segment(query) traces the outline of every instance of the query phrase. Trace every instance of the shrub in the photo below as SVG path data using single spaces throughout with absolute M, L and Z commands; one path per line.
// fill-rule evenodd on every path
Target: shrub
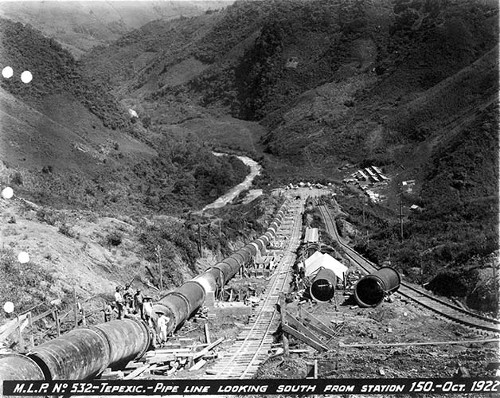
M 119 233 L 115 231 L 107 235 L 106 240 L 107 244 L 110 246 L 119 246 L 122 242 L 122 234 Z
M 65 223 L 62 223 L 59 228 L 58 230 L 59 232 L 60 233 L 68 237 L 72 238 L 76 237 L 76 235 L 75 233 L 69 225 Z
M 17 186 L 23 185 L 23 181 L 22 174 L 19 172 L 15 172 L 14 176 L 11 179 L 12 184 L 19 185 Z
M 50 225 L 54 226 L 61 218 L 57 213 L 49 209 L 45 208 L 42 208 L 36 212 L 36 215 L 39 221 L 44 222 Z

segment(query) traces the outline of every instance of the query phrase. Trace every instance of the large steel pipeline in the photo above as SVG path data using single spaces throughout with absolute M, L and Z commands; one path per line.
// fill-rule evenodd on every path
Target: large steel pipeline
M 107 368 L 110 361 L 110 347 L 107 341 L 97 331 L 86 328 L 80 328 L 71 331 L 55 339 L 44 343 L 36 347 L 28 353 L 28 357 L 35 361 L 39 366 L 47 380 L 76 379 L 92 378 L 100 374 Z M 121 330 L 121 325 L 114 325 L 119 326 Z
M 398 290 L 401 283 L 401 278 L 399 273 L 394 269 L 390 267 L 383 267 L 372 274 L 365 276 L 358 281 L 355 287 L 354 294 L 356 301 L 360 307 L 376 307 L 383 301 L 384 297 Z
M 165 296 L 157 303 L 153 306 L 154 318 L 156 321 L 157 313 L 163 313 L 170 319 L 167 326 L 167 332 L 169 334 L 177 329 L 191 316 L 194 311 L 202 305 L 208 292 L 215 292 L 220 289 L 232 278 L 237 274 L 241 267 L 248 263 L 259 253 L 264 254 L 265 249 L 276 235 L 276 229 L 279 228 L 287 210 L 288 204 L 284 203 L 265 234 L 241 248 L 222 261 L 216 264 L 212 267 L 192 280 L 185 283 L 179 288 Z
M 152 337 L 149 328 L 144 322 L 133 319 L 125 319 L 125 322 L 117 320 L 100 324 L 90 327 L 90 329 L 100 332 L 107 341 L 110 348 L 109 358 L 107 367 L 114 369 L 118 369 L 123 368 L 126 364 L 132 360 L 142 357 L 150 346 L 152 341 Z
M 123 319 L 109 322 L 90 327 L 79 328 L 36 347 L 25 356 L 16 354 L 0 356 L 0 394 L 3 380 L 31 380 L 90 379 L 96 377 L 107 368 L 120 368 L 131 360 L 139 358 L 150 348 L 152 341 L 151 329 L 143 322 L 135 319 Z M 264 235 L 240 249 L 227 258 L 168 294 L 153 306 L 154 311 L 160 311 L 169 316 L 168 329 L 169 333 L 180 327 L 203 303 L 207 293 L 220 289 L 245 265 L 259 252 L 263 254 L 267 246 L 274 237 L 287 211 L 288 203 L 285 201 Z

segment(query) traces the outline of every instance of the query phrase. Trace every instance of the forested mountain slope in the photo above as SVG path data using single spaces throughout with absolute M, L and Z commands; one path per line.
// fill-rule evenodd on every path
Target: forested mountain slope
M 477 271 L 463 271 L 476 267 L 488 267 L 487 255 L 498 248 L 498 120 L 498 4 L 494 1 L 439 0 L 430 2 L 383 1 L 277 1 L 239 1 L 224 10 L 167 24 L 155 21 L 126 36 L 107 48 L 96 50 L 83 60 L 85 70 L 103 81 L 112 80 L 114 93 L 121 101 L 141 104 L 143 112 L 158 129 L 182 131 L 188 127 L 199 132 L 215 118 L 231 116 L 236 119 L 257 122 L 265 129 L 256 148 L 263 151 L 265 166 L 271 167 L 268 181 L 288 182 L 292 178 L 340 178 L 338 167 L 348 162 L 361 166 L 373 164 L 382 167 L 393 179 L 386 191 L 386 205 L 393 215 L 358 227 L 368 229 L 370 239 L 356 241 L 357 246 L 379 262 L 390 260 L 406 272 L 425 263 L 426 282 L 442 272 L 455 280 L 476 280 L 460 294 L 468 295 L 479 278 Z M 421 204 L 423 212 L 408 216 L 404 242 L 398 240 L 398 194 L 403 180 L 416 180 L 412 195 L 404 195 L 404 205 Z M 228 146 L 228 135 L 216 137 Z M 211 131 L 204 131 L 205 136 L 213 138 Z

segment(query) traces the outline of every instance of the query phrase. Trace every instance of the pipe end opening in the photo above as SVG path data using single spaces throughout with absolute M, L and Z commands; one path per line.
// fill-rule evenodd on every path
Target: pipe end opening
M 355 291 L 355 296 L 356 300 L 360 306 L 365 307 L 376 307 L 383 301 L 384 297 L 384 290 L 379 280 L 375 278 L 364 277 L 366 278 L 360 280 L 356 286 Z
M 311 297 L 317 301 L 322 302 L 326 302 L 332 299 L 334 295 L 335 289 L 333 285 L 330 280 L 324 279 L 318 279 L 313 282 L 310 289 L 310 293 Z

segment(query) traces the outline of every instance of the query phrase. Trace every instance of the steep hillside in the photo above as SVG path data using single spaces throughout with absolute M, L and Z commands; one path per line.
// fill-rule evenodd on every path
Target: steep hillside
M 437 1 L 432 3 L 379 1 L 375 2 L 349 1 L 276 1 L 264 2 L 240 1 L 222 11 L 172 23 L 154 22 L 132 33 L 105 49 L 96 50 L 83 60 L 86 72 L 105 82 L 111 81 L 119 99 L 128 103 L 138 103 L 154 124 L 182 124 L 187 119 L 212 118 L 221 111 L 239 119 L 258 120 L 270 131 L 263 141 L 267 152 L 301 164 L 340 162 L 344 160 L 358 161 L 368 156 L 387 161 L 385 148 L 425 139 L 428 131 L 435 130 L 434 121 L 443 117 L 450 118 L 481 101 L 480 90 L 470 90 L 475 82 L 467 82 L 469 89 L 457 86 L 460 90 L 449 105 L 443 100 L 455 87 L 442 88 L 443 97 L 433 99 L 431 115 L 423 108 L 413 114 L 413 106 L 419 106 L 435 93 L 426 91 L 470 65 L 494 47 L 497 41 L 497 22 L 498 8 L 494 2 Z M 474 78 L 480 80 L 483 70 L 479 67 Z M 470 104 L 467 99 L 469 95 L 477 97 Z M 414 102 L 418 95 L 421 103 Z M 488 82 L 489 74 L 482 80 Z
M 390 259 L 411 278 L 415 276 L 411 268 L 422 267 L 427 282 L 442 272 L 459 273 L 458 282 L 471 281 L 471 292 L 478 279 L 464 271 L 474 264 L 489 268 L 487 256 L 497 245 L 498 176 L 496 156 L 498 137 L 495 105 L 498 94 L 498 3 L 490 0 L 413 2 L 403 0 L 361 1 L 284 1 L 276 0 L 263 2 L 238 1 L 223 11 L 166 24 L 159 22 L 148 24 L 105 49 L 99 49 L 83 60 L 86 72 L 97 71 L 96 78 L 106 82 L 110 73 L 115 94 L 122 102 L 139 106 L 157 130 L 185 134 L 189 129 L 203 135 L 204 126 L 215 126 L 202 137 L 230 146 L 262 151 L 262 160 L 267 171 L 260 181 L 265 184 L 299 178 L 340 179 L 346 175 L 337 169 L 345 163 L 382 166 L 392 180 L 386 188 L 383 216 L 371 225 L 359 221 L 359 227 L 369 229 L 371 246 L 363 238 L 354 244 L 380 262 Z M 422 206 L 422 213 L 409 216 L 404 243 L 398 241 L 398 194 L 403 180 L 416 180 L 412 195 L 403 195 L 405 209 L 416 202 Z M 239 135 L 240 144 L 226 134 L 214 135 L 220 117 L 239 127 L 242 119 L 266 130 L 250 129 L 255 133 Z M 454 227 L 464 232 L 451 237 Z M 353 204 L 352 211 L 361 213 L 361 207 Z M 426 255 L 416 261 L 416 252 Z M 352 221 L 362 219 L 355 214 Z
M 103 84 L 98 84 L 81 72 L 80 65 L 56 42 L 43 36 L 33 28 L 6 20 L 0 20 L 2 67 L 10 66 L 15 74 L 2 76 L 0 84 L 0 185 L 13 187 L 14 199 L 0 197 L 0 233 L 2 244 L 0 251 L 0 302 L 14 301 L 18 313 L 35 307 L 35 314 L 43 312 L 52 300 L 62 300 L 61 311 L 70 312 L 74 294 L 85 309 L 88 322 L 102 321 L 102 303 L 110 301 L 114 287 L 134 280 L 134 288 L 141 287 L 150 295 L 157 293 L 159 284 L 157 248 L 162 250 L 162 271 L 164 288 L 169 288 L 198 272 L 201 254 L 207 257 L 230 251 L 231 243 L 264 228 L 255 218 L 264 217 L 261 223 L 268 222 L 268 211 L 275 211 L 276 203 L 265 202 L 258 208 L 238 206 L 217 216 L 217 228 L 210 228 L 213 220 L 191 216 L 192 212 L 215 200 L 247 175 L 248 168 L 233 156 L 213 156 L 211 147 L 185 129 L 181 131 L 164 131 L 148 129 L 147 123 L 128 116 L 127 108 L 121 105 Z M 21 266 L 16 258 L 22 250 L 30 254 L 30 262 Z M 22 83 L 19 73 L 28 69 L 34 77 L 30 83 Z M 35 334 L 37 343 L 47 337 L 47 327 Z M 222 120 L 217 124 L 219 130 L 227 129 L 227 123 Z M 204 225 L 201 243 L 197 221 Z M 241 134 L 249 134 L 242 123 Z
M 73 1 L 69 2 L 59 1 L 1 2 L 0 7 L 0 16 L 24 24 L 29 24 L 40 31 L 46 36 L 54 39 L 74 56 L 78 58 L 97 45 L 106 45 L 118 39 L 123 35 L 154 20 L 170 20 L 181 16 L 185 17 L 199 15 L 208 10 L 215 10 L 226 6 L 231 1 L 227 0 L 219 1 L 215 0 L 197 1 L 143 1 L 139 2 L 131 1 Z
M 182 219 L 165 216 L 138 217 L 123 213 L 114 217 L 80 209 L 73 210 L 56 210 L 51 206 L 40 206 L 20 198 L 17 188 L 14 199 L 0 198 L 0 234 L 2 241 L 0 252 L 0 302 L 13 301 L 17 313 L 32 310 L 36 316 L 51 307 L 54 300 L 58 300 L 63 332 L 74 327 L 73 308 L 75 299 L 84 308 L 87 324 L 101 323 L 103 319 L 102 309 L 105 303 L 113 302 L 113 294 L 116 286 L 131 283 L 134 289 L 142 289 L 143 293 L 157 300 L 165 293 L 159 290 L 161 280 L 165 290 L 170 289 L 199 273 L 217 258 L 234 250 L 233 245 L 241 246 L 247 236 L 261 233 L 281 203 L 273 198 L 259 198 L 251 205 L 232 205 L 222 211 L 216 211 L 211 220 L 195 217 Z M 39 343 L 56 334 L 55 326 L 49 319 L 49 323 L 35 325 L 35 342 Z M 30 259 L 28 263 L 20 264 L 17 259 L 19 252 L 28 252 Z M 0 323 L 4 324 L 6 313 L 0 313 Z M 0 163 L 0 176 L 5 171 Z M 161 255 L 161 267 L 158 256 L 158 249 Z M 200 221 L 202 226 L 201 235 L 199 229 Z M 2 341 L 2 346 L 9 341 Z
M 157 211 L 176 213 L 201 207 L 215 199 L 233 185 L 243 180 L 247 171 L 242 163 L 226 157 L 221 158 L 210 155 L 211 148 L 195 137 L 170 131 L 151 131 L 135 119 L 129 119 L 127 109 L 110 94 L 106 84 L 96 82 L 82 73 L 78 63 L 52 39 L 45 38 L 37 30 L 6 20 L 0 20 L 0 31 L 2 46 L 2 65 L 12 67 L 15 75 L 0 82 L 0 102 L 2 106 L 1 143 L 1 160 L 8 167 L 2 178 L 12 181 L 19 192 L 29 198 L 45 204 L 88 208 L 114 212 L 128 209 L 132 212 Z M 20 73 L 29 69 L 34 79 L 28 83 L 21 82 Z
M 262 137 L 263 129 L 255 123 L 248 123 L 232 117 L 218 107 L 207 108 L 205 102 L 196 100 L 193 96 L 200 97 L 195 92 L 185 93 L 185 88 L 201 75 L 212 70 L 220 71 L 221 65 L 233 65 L 243 53 L 245 48 L 252 45 L 252 40 L 258 32 L 260 22 L 269 7 L 266 2 L 241 2 L 236 6 L 231 6 L 222 11 L 213 12 L 194 18 L 184 18 L 166 23 L 161 21 L 154 21 L 137 30 L 126 35 L 108 47 L 97 48 L 82 60 L 82 65 L 87 75 L 92 77 L 96 82 L 106 84 L 110 82 L 114 94 L 125 104 L 138 110 L 140 116 L 159 129 L 183 134 L 190 131 L 197 133 L 201 139 L 217 143 L 221 146 L 247 150 L 251 153 L 255 153 L 254 143 Z M 224 131 L 231 131 L 231 134 L 221 134 L 221 125 Z M 225 92 L 224 87 L 220 87 L 221 92 Z
M 105 127 L 116 128 L 124 128 L 129 125 L 125 111 L 107 91 L 106 86 L 93 84 L 90 79 L 79 72 L 77 64 L 70 54 L 52 39 L 45 38 L 37 31 L 27 26 L 7 20 L 0 19 L 0 41 L 2 45 L 2 65 L 12 67 L 15 75 L 10 79 L 2 78 L 1 86 L 17 97 L 39 108 L 43 106 L 46 97 L 63 93 L 67 93 L 73 96 L 89 110 L 102 120 Z M 22 83 L 20 79 L 21 72 L 26 70 L 30 71 L 34 78 L 29 84 Z

